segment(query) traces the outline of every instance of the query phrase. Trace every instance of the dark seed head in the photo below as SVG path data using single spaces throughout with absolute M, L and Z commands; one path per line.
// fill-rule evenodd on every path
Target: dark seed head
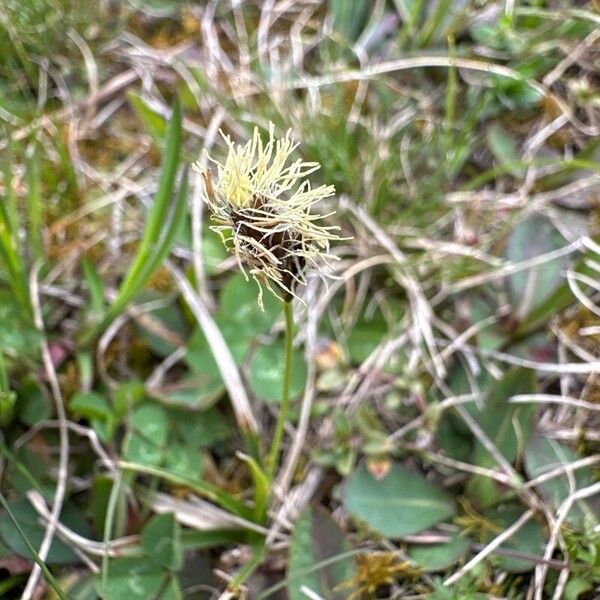
M 284 300 L 289 301 L 293 298 L 288 290 L 293 291 L 297 280 L 301 276 L 306 264 L 305 258 L 298 253 L 303 248 L 301 235 L 290 230 L 278 231 L 268 234 L 258 230 L 251 226 L 252 216 L 251 211 L 232 210 L 231 221 L 236 233 L 256 241 L 280 261 L 277 268 L 281 275 L 280 286 Z M 253 266 L 261 267 L 259 247 L 250 246 L 248 260 L 252 263 L 252 254 L 257 258 Z M 263 208 L 265 203 L 257 199 L 253 208 Z M 274 219 L 273 227 L 277 225 Z

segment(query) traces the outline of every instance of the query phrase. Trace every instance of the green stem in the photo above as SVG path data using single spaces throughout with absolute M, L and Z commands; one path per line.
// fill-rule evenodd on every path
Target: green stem
M 278 461 L 280 448 L 285 424 L 289 416 L 290 400 L 291 367 L 292 351 L 293 329 L 293 314 L 291 302 L 284 302 L 285 328 L 285 349 L 283 383 L 282 398 L 274 434 L 272 444 L 267 463 L 267 473 L 269 480 L 273 480 Z

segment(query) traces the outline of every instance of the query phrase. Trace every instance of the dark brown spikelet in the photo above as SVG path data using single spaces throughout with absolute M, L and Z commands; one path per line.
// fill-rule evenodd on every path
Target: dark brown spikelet
M 276 269 L 280 272 L 281 280 L 280 291 L 285 301 L 290 301 L 293 297 L 288 290 L 294 291 L 297 280 L 302 274 L 306 265 L 305 257 L 297 254 L 302 248 L 302 240 L 300 234 L 289 230 L 277 231 L 267 234 L 252 226 L 252 221 L 257 220 L 255 210 L 260 209 L 265 211 L 265 198 L 254 196 L 251 209 L 240 209 L 231 212 L 231 222 L 237 234 L 253 239 L 266 249 L 280 261 Z M 254 255 L 256 259 L 253 266 L 261 267 L 259 247 L 250 246 L 248 250 L 250 255 Z M 271 208 L 267 211 L 274 216 L 271 224 L 274 228 L 278 225 L 276 212 Z M 251 257 L 249 262 L 253 262 Z

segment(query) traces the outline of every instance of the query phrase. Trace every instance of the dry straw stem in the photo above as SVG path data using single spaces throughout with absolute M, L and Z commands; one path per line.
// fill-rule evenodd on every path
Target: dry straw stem
M 495 538 L 488 544 L 475 556 L 456 572 L 444 581 L 444 586 L 450 586 L 455 583 L 493 552 L 505 541 L 509 539 L 532 518 L 535 513 L 533 509 L 529 509 L 514 523 Z
M 126 549 L 134 545 L 138 542 L 139 536 L 135 535 L 113 540 L 107 543 L 91 540 L 75 532 L 60 522 L 56 522 L 56 531 L 58 536 L 71 546 L 90 555 L 102 557 L 104 556 L 115 557 L 123 556 L 126 552 Z M 43 521 L 49 524 L 52 520 L 52 516 L 42 495 L 35 490 L 30 490 L 27 494 L 28 499 Z
M 207 308 L 181 271 L 168 261 L 166 266 L 173 277 L 177 285 L 199 324 L 209 345 L 228 393 L 240 431 L 257 437 L 260 430 L 258 422 L 253 413 L 247 393 L 237 366 L 225 341 L 222 334 Z
M 41 349 L 43 365 L 49 382 L 59 423 L 59 460 L 56 489 L 52 505 L 52 510 L 48 520 L 38 554 L 41 561 L 46 561 L 56 530 L 65 497 L 68 477 L 69 440 L 66 415 L 59 383 L 45 333 L 39 294 L 39 270 L 41 265 L 39 263 L 34 266 L 30 276 L 30 292 L 35 326 L 41 334 Z M 22 600 L 31 600 L 35 592 L 41 573 L 41 567 L 36 563 L 33 567 L 22 595 Z
M 179 522 L 196 530 L 205 531 L 224 529 L 243 529 L 265 535 L 267 534 L 267 529 L 257 524 L 226 511 L 200 498 L 193 496 L 188 500 L 181 500 L 164 493 L 147 490 L 141 492 L 141 496 L 156 513 L 173 513 Z
M 509 402 L 517 404 L 535 403 L 540 404 L 559 404 L 576 408 L 580 408 L 593 411 L 600 411 L 600 405 L 589 402 L 576 398 L 562 396 L 549 394 L 522 394 L 513 396 L 509 400 Z
M 421 56 L 387 61 L 355 70 L 349 70 L 313 77 L 300 77 L 283 85 L 282 89 L 289 90 L 309 88 L 314 89 L 325 86 L 345 82 L 372 79 L 378 76 L 404 70 L 419 68 L 441 67 L 456 68 L 479 72 L 502 77 L 525 83 L 541 96 L 550 99 L 572 125 L 582 133 L 589 136 L 596 136 L 600 134 L 600 127 L 585 124 L 575 117 L 566 102 L 552 92 L 544 85 L 532 79 L 528 79 L 513 69 L 500 65 L 477 60 L 454 57 L 434 56 Z
M 572 492 L 562 503 L 557 511 L 557 517 L 552 525 L 550 538 L 545 550 L 543 557 L 546 560 L 550 559 L 553 553 L 560 536 L 560 528 L 568 515 L 575 502 L 596 495 L 600 492 L 600 481 L 589 486 Z M 548 568 L 548 564 L 541 564 L 536 568 L 535 575 L 535 600 L 542 600 L 543 591 Z M 572 491 L 575 486 L 574 478 L 569 473 L 569 481 Z

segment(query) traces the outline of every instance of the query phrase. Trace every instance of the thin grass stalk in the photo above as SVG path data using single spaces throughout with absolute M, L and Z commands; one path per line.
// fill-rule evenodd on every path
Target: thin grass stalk
M 11 208 L 10 195 L 7 188 L 12 184 L 8 181 L 6 194 L 0 203 L 0 256 L 3 260 L 7 273 L 9 283 L 16 299 L 27 315 L 31 316 L 31 307 L 28 286 L 24 266 L 15 242 L 16 228 L 14 221 L 14 215 L 11 214 Z
M 267 473 L 269 480 L 273 480 L 279 457 L 284 428 L 289 415 L 290 403 L 291 365 L 292 352 L 293 330 L 293 316 L 292 305 L 289 301 L 283 303 L 283 308 L 285 319 L 285 348 L 282 398 L 273 438 L 272 444 L 267 463 Z
M 40 183 L 40 166 L 37 146 L 34 142 L 28 149 L 26 160 L 27 199 L 28 221 L 28 230 L 29 242 L 32 252 L 32 259 L 36 261 L 42 259 L 43 255 L 42 230 L 43 224 L 42 207 Z

